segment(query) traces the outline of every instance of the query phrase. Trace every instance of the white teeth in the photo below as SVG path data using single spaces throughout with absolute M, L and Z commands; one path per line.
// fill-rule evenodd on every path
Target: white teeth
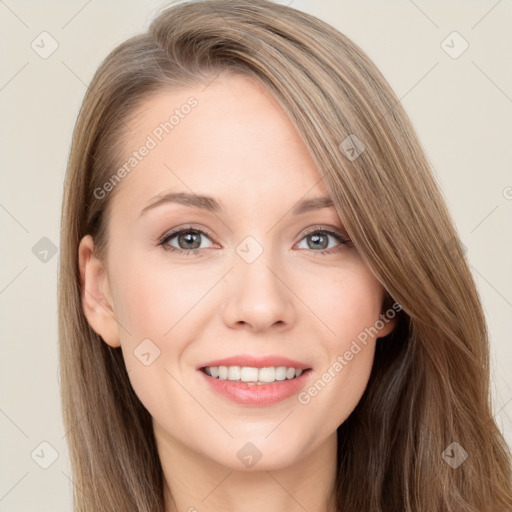
M 271 383 L 277 381 L 289 380 L 298 377 L 303 373 L 303 369 L 297 369 L 290 367 L 267 367 L 261 368 L 233 366 L 221 366 L 217 367 L 206 367 L 205 372 L 212 377 L 222 380 L 240 381 L 244 382 Z
M 276 370 L 276 380 L 281 381 L 286 379 L 286 367 L 277 367 Z
M 258 372 L 258 380 L 262 382 L 267 382 L 265 383 L 273 382 L 275 379 L 275 368 L 271 367 L 267 367 L 269 368 L 260 368 Z
M 238 366 L 232 366 L 228 367 L 228 380 L 240 380 L 241 373 L 240 371 L 240 367 Z
M 258 379 L 258 370 L 257 368 L 249 367 L 242 367 L 241 370 L 241 375 L 240 377 L 242 382 L 256 382 Z

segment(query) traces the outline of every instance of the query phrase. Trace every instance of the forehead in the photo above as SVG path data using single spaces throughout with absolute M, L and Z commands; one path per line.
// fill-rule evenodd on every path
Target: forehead
M 133 166 L 122 180 L 119 196 L 144 208 L 143 203 L 155 195 L 172 189 L 221 197 L 236 197 L 242 202 L 265 198 L 269 201 L 282 201 L 284 190 L 296 200 L 310 191 L 317 190 L 325 193 L 323 182 L 314 162 L 295 127 L 284 111 L 263 85 L 251 77 L 221 73 L 213 82 L 186 88 L 161 91 L 147 98 L 137 110 L 129 121 L 128 135 L 122 145 L 122 152 L 125 156 L 121 165 L 132 159 Z

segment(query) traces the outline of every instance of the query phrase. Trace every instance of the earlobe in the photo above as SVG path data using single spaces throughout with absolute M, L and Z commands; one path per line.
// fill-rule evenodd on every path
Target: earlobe
M 94 253 L 94 243 L 93 239 L 90 235 L 86 235 L 80 242 L 78 252 L 80 274 L 82 286 L 82 307 L 88 322 L 93 330 L 111 347 L 116 348 L 120 346 L 119 330 L 115 315 L 108 277 L 106 270 L 103 263 Z
M 384 337 L 388 335 L 395 329 L 397 322 L 397 317 L 391 318 L 387 317 L 384 312 L 379 318 L 378 327 L 380 327 L 383 323 L 382 329 L 379 329 L 378 337 Z
M 386 293 L 382 308 L 382 311 L 378 321 L 376 322 L 376 326 L 379 330 L 378 337 L 384 337 L 388 335 L 396 328 L 398 320 L 398 314 L 395 308 L 395 302 L 388 293 Z

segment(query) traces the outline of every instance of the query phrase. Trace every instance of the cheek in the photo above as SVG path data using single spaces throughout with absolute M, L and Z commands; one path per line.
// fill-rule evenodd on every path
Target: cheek
M 126 367 L 133 390 L 152 416 L 164 420 L 174 413 L 191 406 L 177 382 L 183 381 L 182 376 L 176 365 L 186 347 L 186 339 L 181 330 L 186 321 L 186 315 L 193 305 L 195 297 L 194 290 L 186 287 L 178 273 L 170 274 L 158 266 L 126 261 L 123 269 L 118 268 L 116 277 L 118 281 L 117 294 L 115 298 L 117 319 L 126 329 L 120 329 L 121 346 Z
M 329 328 L 330 335 L 325 337 L 329 352 L 343 353 L 350 346 L 352 339 L 357 339 L 370 341 L 372 337 L 370 333 L 376 334 L 372 329 L 379 318 L 384 292 L 381 285 L 366 267 L 360 263 L 339 271 L 333 278 L 324 281 L 325 286 L 321 288 L 316 288 L 313 295 L 309 294 L 311 300 L 312 308 Z
M 341 272 L 330 281 L 323 293 L 316 292 L 311 298 L 315 305 L 315 311 L 324 312 L 325 316 L 321 317 L 333 332 L 323 336 L 322 348 L 324 352 L 323 364 L 316 373 L 315 378 L 299 397 L 299 401 L 304 407 L 304 413 L 323 418 L 325 432 L 334 430 L 347 418 L 357 405 L 367 385 L 372 369 L 377 332 L 373 329 L 379 317 L 383 295 L 383 290 L 380 284 L 364 266 L 354 266 L 348 271 Z
M 184 377 L 180 364 L 190 342 L 190 333 L 194 326 L 201 325 L 201 299 L 208 289 L 207 285 L 190 285 L 199 281 L 189 270 L 184 272 L 160 262 L 148 261 L 148 257 L 139 259 L 132 255 L 130 259 L 125 260 L 122 267 L 116 268 L 116 315 L 120 324 L 127 328 L 119 330 L 123 355 L 132 386 L 141 401 L 155 417 L 170 404 L 177 410 L 181 407 L 190 407 L 190 403 L 181 404 L 181 400 L 187 400 L 177 382 L 182 382 Z
M 116 314 L 118 321 L 126 325 L 130 334 L 128 337 L 124 332 L 125 342 L 134 343 L 143 338 L 150 338 L 162 346 L 180 327 L 180 323 L 204 294 L 204 290 L 200 287 L 189 285 L 195 281 L 189 276 L 184 276 L 178 269 L 170 273 L 168 268 L 163 268 L 157 265 L 133 265 L 126 266 L 123 272 L 119 272 L 117 281 L 119 285 L 116 300 Z

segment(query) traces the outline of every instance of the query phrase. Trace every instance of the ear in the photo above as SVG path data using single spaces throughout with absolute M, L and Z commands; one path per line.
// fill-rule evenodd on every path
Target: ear
M 80 242 L 78 252 L 80 273 L 82 285 L 82 307 L 88 322 L 93 330 L 111 347 L 116 348 L 121 345 L 119 335 L 118 325 L 115 315 L 108 277 L 104 263 L 94 254 L 94 243 L 93 239 L 90 235 L 86 235 Z
M 398 318 L 399 309 L 397 309 L 397 303 L 392 299 L 390 295 L 386 291 L 385 296 L 383 303 L 381 314 L 379 318 L 383 325 L 382 329 L 379 329 L 378 337 L 384 337 L 388 335 L 395 329 L 397 324 Z M 380 321 L 378 325 L 381 325 Z
M 378 337 L 384 337 L 388 335 L 393 331 L 396 326 L 397 321 L 397 317 L 395 316 L 394 318 L 390 319 L 391 318 L 385 316 L 385 312 L 383 312 L 381 317 L 379 318 L 381 319 L 384 326 L 379 330 Z

